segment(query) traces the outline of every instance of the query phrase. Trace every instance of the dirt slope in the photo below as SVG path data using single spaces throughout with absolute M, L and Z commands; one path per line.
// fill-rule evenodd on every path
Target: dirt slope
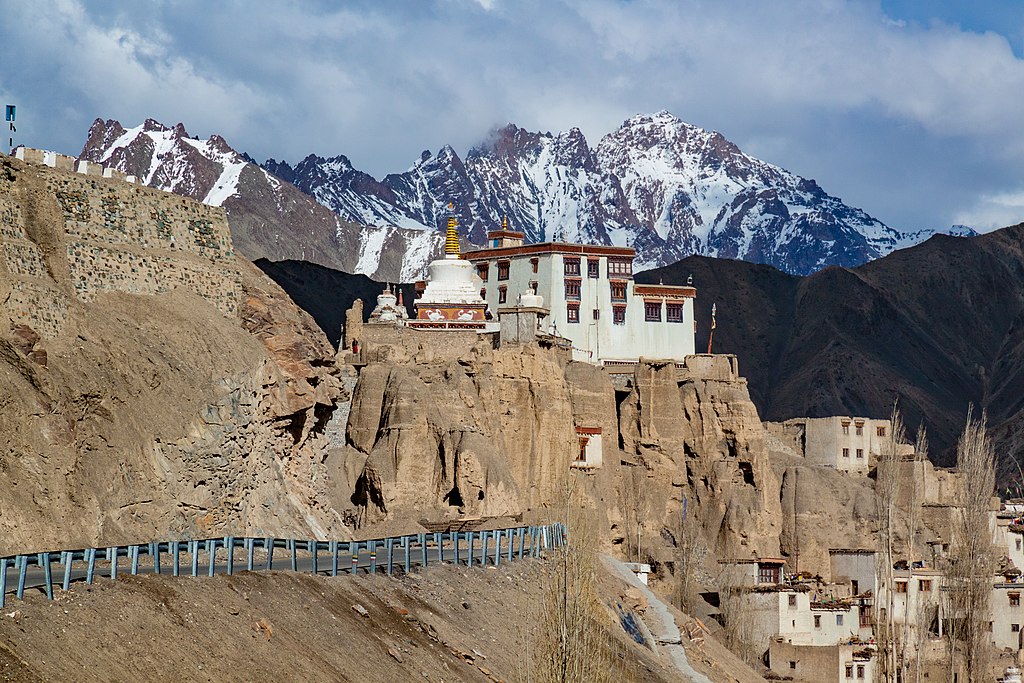
M 208 681 L 287 680 L 319 680 L 391 683 L 414 680 L 479 682 L 524 680 L 529 626 L 525 618 L 535 606 L 542 562 L 526 560 L 491 570 L 437 567 L 404 579 L 381 576 L 319 577 L 283 572 L 242 574 L 198 579 L 145 576 L 103 581 L 91 588 L 77 587 L 50 603 L 37 594 L 22 603 L 13 600 L 0 618 L 0 681 L 75 680 L 79 681 L 178 680 Z M 607 623 L 628 664 L 643 681 L 677 681 L 668 661 L 628 639 L 609 616 Z M 714 681 L 758 680 L 709 641 L 707 657 L 698 649 L 689 657 L 696 667 L 705 667 Z M 621 601 L 623 585 L 605 577 L 602 587 L 606 602 Z M 352 607 L 360 604 L 369 614 L 362 618 Z

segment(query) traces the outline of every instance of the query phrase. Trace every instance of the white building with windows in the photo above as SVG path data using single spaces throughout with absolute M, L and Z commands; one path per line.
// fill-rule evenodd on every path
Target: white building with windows
M 865 475 L 875 463 L 878 456 L 891 440 L 891 420 L 843 416 L 832 416 L 819 418 L 796 418 L 780 423 L 764 423 L 767 430 L 787 442 L 810 463 L 831 467 L 842 471 Z M 913 447 L 907 444 L 897 444 L 897 454 L 901 456 L 913 455 Z
M 465 253 L 463 257 L 473 263 L 482 282 L 481 294 L 492 311 L 513 303 L 519 294 L 530 290 L 540 295 L 551 312 L 546 321 L 547 332 L 567 338 L 572 342 L 574 359 L 605 365 L 634 364 L 640 357 L 681 360 L 695 351 L 694 299 L 697 291 L 689 286 L 646 285 L 633 282 L 634 249 L 621 247 L 556 243 L 524 244 L 524 234 L 504 229 L 488 232 L 488 247 Z

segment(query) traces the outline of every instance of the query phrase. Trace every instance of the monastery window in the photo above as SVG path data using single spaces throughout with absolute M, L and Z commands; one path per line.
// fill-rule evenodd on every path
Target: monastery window
M 500 304 L 506 303 L 507 299 L 507 286 L 499 286 L 498 291 L 499 296 L 498 301 L 499 305 Z
M 788 606 L 791 608 L 796 608 L 797 604 L 797 596 L 794 594 L 788 594 Z
M 487 281 L 489 274 L 489 263 L 482 263 L 477 265 L 477 271 L 478 275 L 483 281 Z
M 626 301 L 626 283 L 614 281 L 610 283 L 611 299 L 613 301 L 617 301 L 622 302 Z
M 579 323 L 579 305 L 571 303 L 567 305 L 567 321 L 570 323 Z
M 594 309 L 593 310 L 593 319 L 595 320 L 599 320 L 600 318 L 600 310 L 596 308 Z
M 895 581 L 895 593 L 902 594 L 907 593 L 908 585 L 908 581 Z
M 814 615 L 814 628 L 816 629 L 820 629 L 821 627 L 821 616 L 819 615 Z
M 865 677 L 865 669 L 864 665 L 858 665 L 857 668 L 857 679 L 864 679 Z
M 666 320 L 670 322 L 683 322 L 683 303 L 666 303 Z
M 1020 593 L 1008 593 L 1009 602 L 1009 606 L 1014 607 L 1020 607 Z
M 864 456 L 864 452 L 862 448 L 858 448 L 857 450 L 856 448 L 856 458 L 861 459 L 863 459 Z
M 509 273 L 510 265 L 509 261 L 499 261 L 497 265 L 498 274 L 497 275 L 497 279 L 500 281 L 509 279 Z
M 862 422 L 858 422 L 857 424 L 856 422 L 856 435 L 858 436 L 862 436 L 863 434 L 863 424 Z
M 632 276 L 632 260 L 619 258 L 615 259 L 608 259 L 608 268 L 609 276 L 615 275 L 626 276 Z
M 569 300 L 580 300 L 581 281 L 573 279 L 566 279 L 564 283 L 565 291 L 565 298 Z
M 578 276 L 581 274 L 580 265 L 580 258 L 575 258 L 563 257 L 564 263 L 564 274 L 567 276 Z
M 845 677 L 849 679 L 853 679 L 853 666 L 852 664 L 848 664 L 846 665 L 845 666 Z
M 924 592 L 930 592 L 932 589 L 932 580 L 928 579 L 919 579 L 918 583 L 918 587 L 919 591 Z
M 617 325 L 624 325 L 626 320 L 626 308 L 623 306 L 614 306 L 613 309 L 613 323 Z
M 586 453 L 587 445 L 589 442 L 589 437 L 581 435 L 578 436 L 579 442 L 579 450 L 577 456 L 576 462 L 581 463 L 586 463 Z
M 849 427 L 850 423 L 848 422 L 843 422 L 842 425 L 842 432 L 845 436 L 849 434 Z
M 653 302 L 655 301 L 645 301 L 644 308 L 645 306 L 645 320 L 649 322 L 661 322 L 662 305 L 661 301 Z
M 879 437 L 885 437 L 886 435 L 886 427 L 884 426 L 878 426 L 876 429 L 876 435 Z
M 486 299 L 486 292 L 487 292 L 486 288 L 481 288 L 480 293 L 481 298 L 482 298 Z
M 780 583 L 780 567 L 776 565 L 764 564 L 758 564 L 758 582 L 761 584 L 776 584 Z
M 599 259 L 592 259 L 588 259 L 587 267 L 588 267 L 587 273 L 589 278 L 599 278 Z
M 840 614 L 836 614 L 836 625 L 838 626 L 842 626 L 844 621 L 844 615 Z
M 1014 623 L 1012 624 L 1011 625 L 1011 632 L 1016 633 L 1020 632 L 1020 625 L 1015 623 Z
M 849 453 L 849 448 L 843 448 L 842 451 L 842 456 L 846 458 L 849 458 L 850 452 Z
M 797 662 L 794 660 L 790 660 L 789 665 L 790 670 L 795 670 L 797 667 Z
M 537 273 L 539 266 L 539 258 L 533 256 L 530 260 L 533 273 Z

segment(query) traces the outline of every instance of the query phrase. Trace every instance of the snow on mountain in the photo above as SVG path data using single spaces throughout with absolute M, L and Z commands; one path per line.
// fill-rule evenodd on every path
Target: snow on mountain
M 372 225 L 433 229 L 442 228 L 451 201 L 470 240 L 478 244 L 506 216 L 511 227 L 523 231 L 529 241 L 570 241 L 633 246 L 638 251 L 638 265 L 664 265 L 694 253 L 770 264 L 790 273 L 806 274 L 830 265 L 854 266 L 926 238 L 934 231 L 900 232 L 829 195 L 813 181 L 747 155 L 717 132 L 700 129 L 664 112 L 631 117 L 592 148 L 578 128 L 554 135 L 527 131 L 511 124 L 494 132 L 487 141 L 461 157 L 448 145 L 434 155 L 425 151 L 409 170 L 378 180 L 354 168 L 344 155 L 326 159 L 311 155 L 293 168 L 284 162 L 268 161 L 264 168 L 291 182 L 346 219 Z
M 325 186 L 318 194 L 314 185 L 308 183 L 301 191 L 288 182 L 290 166 L 276 165 L 274 174 L 253 163 L 248 156 L 237 152 L 218 134 L 203 140 L 189 136 L 182 123 L 172 128 L 151 119 L 136 127 L 125 129 L 118 121 L 95 120 L 80 157 L 135 175 L 143 184 L 226 208 L 236 247 L 249 258 L 292 259 L 306 260 L 345 271 L 363 273 L 379 279 L 408 281 L 419 276 L 434 255 L 441 251 L 442 236 L 436 232 L 425 233 L 416 221 L 394 221 L 386 228 L 364 227 L 362 217 L 378 217 L 386 206 L 364 191 L 370 177 L 347 168 L 355 177 L 349 188 L 365 192 L 352 194 L 350 204 L 340 205 L 337 212 L 328 209 L 330 188 Z M 299 165 L 300 173 L 291 177 L 310 179 L 320 167 L 334 179 L 346 172 L 347 160 L 342 157 L 331 160 L 312 157 Z

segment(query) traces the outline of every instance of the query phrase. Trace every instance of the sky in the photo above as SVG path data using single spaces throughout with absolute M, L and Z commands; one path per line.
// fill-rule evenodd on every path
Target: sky
M 534 132 L 581 128 L 592 146 L 632 115 L 667 110 L 689 123 L 720 132 L 750 154 L 817 181 L 825 190 L 897 229 L 941 228 L 963 223 L 984 231 L 1024 221 L 1024 0 L 570 0 L 242 1 L 11 0 L 0 4 L 0 102 L 18 105 L 16 143 L 77 155 L 94 118 L 116 119 L 129 128 L 151 117 L 171 126 L 181 121 L 193 136 L 223 135 L 233 147 L 258 159 L 299 160 L 308 154 L 348 156 L 355 166 L 377 177 L 409 168 L 422 151 L 449 144 L 462 154 L 509 121 Z

